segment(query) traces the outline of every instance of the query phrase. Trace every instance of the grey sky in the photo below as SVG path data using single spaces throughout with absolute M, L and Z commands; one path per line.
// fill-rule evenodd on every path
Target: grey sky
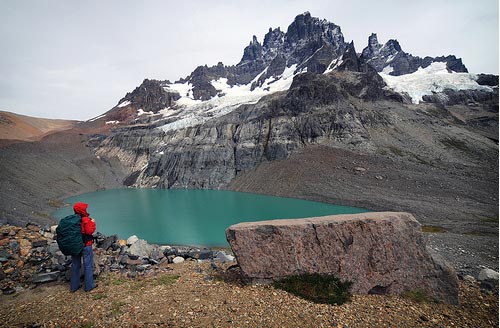
M 354 41 L 358 53 L 366 46 L 368 37 L 373 32 L 377 33 L 380 44 L 390 39 L 398 39 L 404 51 L 419 56 L 436 56 L 453 54 L 461 58 L 471 73 L 498 73 L 499 62 L 498 0 L 430 0 L 408 1 L 394 0 L 360 1 L 335 0 L 301 1 L 126 1 L 0 0 L 0 109 L 37 117 L 66 118 L 85 120 L 100 115 L 116 105 L 120 98 L 140 84 L 144 78 L 167 79 L 174 81 L 189 74 L 198 65 L 214 65 L 221 61 L 226 65 L 234 65 L 240 61 L 244 48 L 255 34 L 260 42 L 270 27 L 280 27 L 284 32 L 297 14 L 309 11 L 312 16 L 326 19 L 340 26 L 346 41 Z

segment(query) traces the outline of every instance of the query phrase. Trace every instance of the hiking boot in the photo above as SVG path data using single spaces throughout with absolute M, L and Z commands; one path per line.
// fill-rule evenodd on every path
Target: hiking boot
M 86 292 L 90 292 L 94 290 L 98 287 L 98 283 L 95 283 L 93 288 L 88 290 L 85 290 Z

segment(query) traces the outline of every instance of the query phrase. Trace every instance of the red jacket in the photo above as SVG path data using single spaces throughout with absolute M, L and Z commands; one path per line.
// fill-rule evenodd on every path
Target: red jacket
M 73 208 L 74 212 L 82 217 L 81 228 L 82 233 L 84 236 L 84 241 L 86 239 L 85 246 L 92 246 L 92 240 L 91 236 L 96 230 L 96 224 L 93 219 L 89 217 L 89 213 L 87 212 L 88 204 L 80 202 L 75 203 Z

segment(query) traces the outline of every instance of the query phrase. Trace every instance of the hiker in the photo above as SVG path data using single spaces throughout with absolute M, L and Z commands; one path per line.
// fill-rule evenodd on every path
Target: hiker
M 80 288 L 80 271 L 83 254 L 84 276 L 84 290 L 88 292 L 98 286 L 94 285 L 93 272 L 93 266 L 94 262 L 93 257 L 92 242 L 93 238 L 92 235 L 96 229 L 95 221 L 89 217 L 89 213 L 87 212 L 88 204 L 81 202 L 76 202 L 73 207 L 75 213 L 81 217 L 81 229 L 83 241 L 83 251 L 76 255 L 71 255 L 72 260 L 70 289 L 72 293 Z

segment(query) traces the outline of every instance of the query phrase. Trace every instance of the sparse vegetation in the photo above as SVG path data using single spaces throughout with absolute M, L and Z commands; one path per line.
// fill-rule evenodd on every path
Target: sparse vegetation
M 470 150 L 466 143 L 461 140 L 449 138 L 441 140 L 441 142 L 446 148 L 451 149 L 449 148 L 454 148 L 464 152 L 470 152 Z
M 89 294 L 81 290 L 70 294 L 67 282 L 50 286 L 41 286 L 35 289 L 29 288 L 12 295 L 0 295 L 7 306 L 0 307 L 0 316 L 4 327 L 191 327 L 246 327 L 250 326 L 271 327 L 277 326 L 288 327 L 418 327 L 435 322 L 434 326 L 453 327 L 493 327 L 498 320 L 498 295 L 482 294 L 480 289 L 460 280 L 461 305 L 438 304 L 421 293 L 410 292 L 405 299 L 401 296 L 363 295 L 352 295 L 349 302 L 339 306 L 315 303 L 263 284 L 236 284 L 231 281 L 212 279 L 214 272 L 231 272 L 235 275 L 239 274 L 239 269 L 229 264 L 220 264 L 218 271 L 209 263 L 199 263 L 195 261 L 187 261 L 181 264 L 173 264 L 160 268 L 151 276 L 128 278 L 117 272 L 111 272 L 99 277 L 99 288 Z M 163 275 L 167 281 L 176 276 L 175 285 L 153 287 L 154 282 Z M 105 285 L 105 281 L 124 281 L 121 286 Z M 429 321 L 421 321 L 424 315 Z M 134 286 L 145 286 L 141 290 Z
M 485 218 L 481 218 L 480 221 L 486 223 L 499 223 L 499 218 L 497 217 L 498 218 L 488 217 L 483 217 Z
M 126 303 L 122 301 L 115 301 L 112 303 L 111 310 L 111 314 L 115 316 L 119 316 L 123 314 L 124 313 L 121 308 L 122 306 L 126 305 Z
M 93 300 L 97 300 L 102 299 L 108 297 L 104 294 L 102 293 L 99 293 L 92 295 Z
M 103 276 L 100 280 L 107 286 L 116 286 L 121 285 L 125 283 L 125 281 L 124 279 L 119 277 L 115 277 L 111 275 L 105 275 L 107 276 Z
M 35 212 L 35 216 L 36 215 L 40 217 L 46 218 L 50 218 L 50 216 L 46 213 L 40 212 L 36 211 L 38 212 Z
M 173 275 L 168 274 L 157 277 L 152 283 L 154 286 L 163 285 L 170 285 L 175 283 L 180 276 L 178 275 Z
M 446 232 L 446 229 L 442 228 L 444 227 L 428 225 L 423 225 L 422 228 L 422 232 L 431 233 L 442 233 Z
M 68 180 L 76 184 L 81 185 L 81 183 L 77 181 L 77 180 L 72 177 L 67 177 Z
M 399 148 L 392 146 L 390 146 L 388 147 L 391 152 L 397 156 L 402 157 L 404 156 L 404 152 Z
M 402 293 L 401 296 L 410 300 L 417 303 L 437 303 L 441 302 L 438 299 L 434 298 L 429 298 L 424 292 L 416 290 L 410 290 Z
M 349 301 L 351 297 L 350 290 L 352 283 L 347 281 L 343 282 L 338 278 L 332 275 L 323 275 L 317 273 L 313 274 L 304 274 L 287 277 L 274 283 L 274 287 L 283 290 L 300 297 L 312 301 L 316 303 L 333 304 L 341 305 Z
M 433 163 L 427 160 L 421 156 L 417 155 L 418 154 L 411 153 L 411 155 L 418 163 L 434 167 L 436 167 Z
M 52 207 L 59 208 L 66 206 L 64 205 L 66 204 L 62 201 L 57 199 L 48 199 L 47 204 Z

